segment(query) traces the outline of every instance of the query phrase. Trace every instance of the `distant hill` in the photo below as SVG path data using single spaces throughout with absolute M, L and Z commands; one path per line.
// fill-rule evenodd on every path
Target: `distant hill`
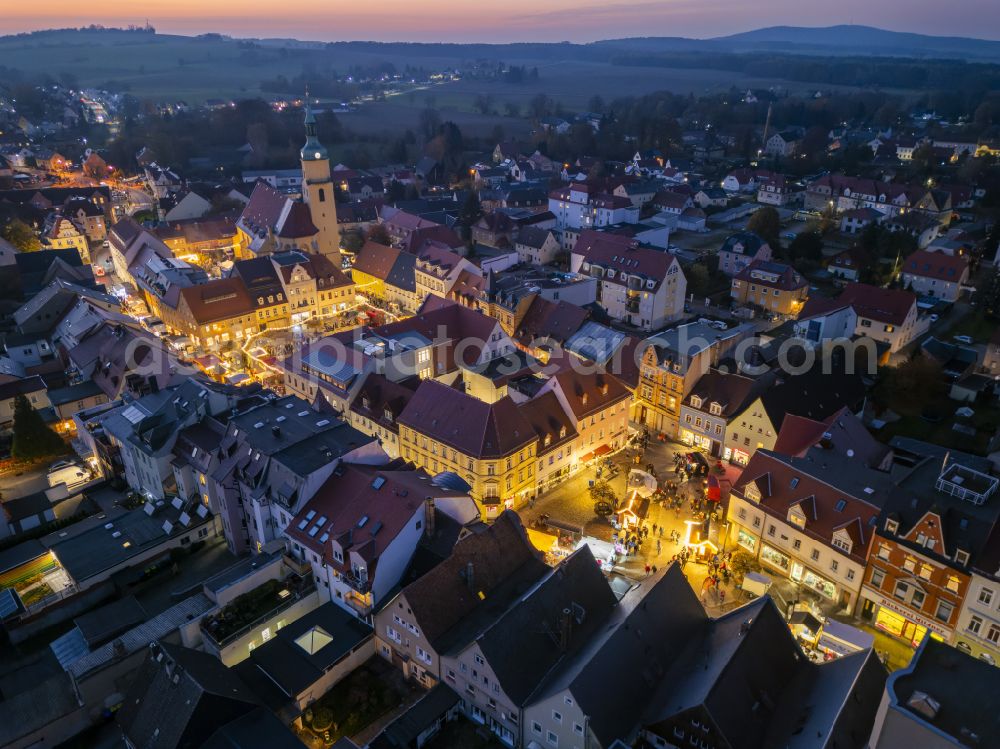
M 853 55 L 894 56 L 920 58 L 943 58 L 985 61 L 1000 61 L 1000 41 L 959 37 L 935 36 L 893 31 L 860 25 L 838 25 L 826 27 L 803 27 L 781 26 L 758 29 L 727 36 L 700 40 L 677 37 L 652 37 L 605 40 L 594 45 L 620 48 L 635 51 L 713 51 L 740 52 L 774 52 L 836 56 Z
M 760 50 L 848 55 L 865 54 L 931 58 L 938 57 L 1000 61 L 1000 41 L 962 37 L 936 36 L 887 30 L 863 25 L 837 25 L 826 27 L 803 27 L 779 26 L 759 29 L 729 36 L 716 38 L 711 41 L 731 46 L 735 49 L 750 51 Z

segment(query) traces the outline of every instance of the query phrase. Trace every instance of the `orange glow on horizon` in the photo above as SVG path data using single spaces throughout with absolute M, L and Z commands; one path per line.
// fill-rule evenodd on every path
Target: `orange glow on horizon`
M 633 36 L 670 36 L 713 37 L 773 25 L 821 26 L 853 22 L 920 33 L 965 35 L 980 38 L 1000 27 L 1000 6 L 993 0 L 955 0 L 953 12 L 941 17 L 938 7 L 892 0 L 879 6 L 863 0 L 843 0 L 838 4 L 803 3 L 799 0 L 771 0 L 762 6 L 737 0 L 605 0 L 510 0 L 495 7 L 465 0 L 384 0 L 368 6 L 342 0 L 294 0 L 284 4 L 261 0 L 134 0 L 126 5 L 119 0 L 92 0 L 88 3 L 54 0 L 41 4 L 9 0 L 0 17 L 0 33 L 96 24 L 111 26 L 150 23 L 163 33 L 195 34 L 213 32 L 239 37 L 287 37 L 317 41 L 354 40 L 447 41 L 501 43 L 511 41 L 586 41 Z

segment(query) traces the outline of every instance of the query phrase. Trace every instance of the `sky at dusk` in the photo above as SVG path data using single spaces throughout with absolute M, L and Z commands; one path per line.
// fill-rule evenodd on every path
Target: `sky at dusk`
M 945 5 L 927 0 L 885 0 L 878 4 L 865 0 L 762 0 L 756 3 L 745 0 L 504 0 L 496 4 L 473 0 L 376 0 L 368 4 L 351 0 L 151 0 L 92 0 L 82 3 L 77 0 L 4 0 L 0 12 L 0 33 L 101 23 L 112 27 L 148 21 L 163 33 L 195 34 L 212 31 L 242 37 L 292 37 L 305 40 L 454 41 L 502 42 L 513 41 L 580 41 L 631 36 L 667 36 L 712 37 L 773 25 L 823 26 L 848 22 L 927 34 L 1000 38 L 1000 0 L 953 0 Z

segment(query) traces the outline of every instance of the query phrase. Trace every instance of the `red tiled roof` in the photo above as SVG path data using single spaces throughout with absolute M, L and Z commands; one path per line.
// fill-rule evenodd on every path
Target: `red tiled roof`
M 572 441 L 577 435 L 574 419 L 566 413 L 557 396 L 554 392 L 548 391 L 524 403 L 520 404 L 519 409 L 533 428 L 539 440 L 537 452 L 539 457 Z M 565 435 L 561 437 L 562 429 L 565 429 Z M 548 437 L 549 443 L 545 445 Z
M 565 398 L 574 416 L 578 421 L 603 411 L 630 398 L 630 393 L 624 384 L 609 374 L 602 372 L 582 372 L 571 366 L 564 368 L 553 376 Z
M 295 541 L 321 555 L 327 564 L 337 569 L 350 569 L 349 552 L 358 553 L 367 564 L 367 579 L 373 581 L 377 563 L 381 554 L 415 515 L 422 510 L 423 498 L 433 494 L 444 495 L 450 493 L 435 488 L 426 472 L 410 470 L 383 470 L 373 467 L 350 464 L 345 466 L 343 473 L 332 475 L 304 506 L 288 526 L 286 533 Z M 344 549 L 344 563 L 332 557 L 332 540 L 338 541 Z M 421 493 L 410 491 L 410 481 L 415 476 L 424 480 Z M 315 521 L 326 517 L 315 534 L 311 534 Z M 328 540 L 322 543 L 324 535 Z
M 182 288 L 179 295 L 187 304 L 193 319 L 197 324 L 202 325 L 253 313 L 254 306 L 243 281 L 238 276 L 214 280 L 203 284 Z
M 760 506 L 770 515 L 787 523 L 788 510 L 797 504 L 806 514 L 805 533 L 830 546 L 835 531 L 844 529 L 852 540 L 851 558 L 863 564 L 867 554 L 867 548 L 874 531 L 870 521 L 880 515 L 880 507 L 875 493 L 870 501 L 862 497 L 854 497 L 842 487 L 835 487 L 818 477 L 811 475 L 812 463 L 808 458 L 792 458 L 779 455 L 773 451 L 760 449 L 756 451 L 734 486 L 732 491 L 742 494 L 747 484 L 754 483 L 761 492 Z M 836 509 L 840 502 L 844 503 L 840 511 Z M 859 466 L 859 471 L 867 470 L 871 470 Z
M 491 404 L 487 403 L 433 380 L 424 380 L 410 400 L 399 419 L 400 424 L 411 428 L 466 455 L 487 459 L 507 456 L 535 440 L 535 430 L 508 395 Z
M 939 252 L 931 252 L 927 250 L 918 250 L 905 259 L 902 272 L 922 277 L 958 283 L 968 269 L 968 260 L 963 256 L 954 256 Z
M 402 250 L 377 243 L 369 240 L 363 246 L 356 256 L 352 269 L 383 281 L 387 279 L 395 263 L 398 256 Z
M 584 262 L 600 265 L 605 268 L 643 276 L 656 282 L 657 287 L 663 282 L 672 266 L 677 262 L 675 257 L 667 252 L 641 247 L 629 237 L 591 230 L 586 230 L 581 233 L 573 250 L 573 254 L 583 256 Z M 613 282 L 618 282 L 617 273 L 615 279 L 604 279 Z
M 916 303 L 916 296 L 911 292 L 898 289 L 885 289 L 861 283 L 849 283 L 837 301 L 851 305 L 858 315 L 874 320 L 900 326 Z

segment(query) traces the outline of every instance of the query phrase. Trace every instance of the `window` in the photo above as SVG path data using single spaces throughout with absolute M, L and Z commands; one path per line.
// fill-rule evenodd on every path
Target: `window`
M 994 594 L 993 590 L 989 588 L 983 587 L 979 593 L 978 599 L 979 603 L 986 605 L 991 605 L 993 598 Z
M 853 568 L 849 568 L 846 574 L 846 578 L 850 581 L 855 579 L 855 571 Z
M 801 546 L 801 540 L 796 538 L 793 542 L 793 549 L 797 551 L 800 550 Z
M 871 578 L 871 585 L 877 588 L 880 588 L 885 578 L 885 572 L 878 568 L 873 568 Z
M 485 662 L 481 655 L 477 653 L 474 657 L 475 662 L 479 665 L 485 665 Z
M 818 560 L 820 556 L 820 553 L 818 549 L 814 548 L 811 553 L 811 559 L 814 561 Z
M 846 552 L 850 553 L 851 549 L 851 544 L 847 541 L 843 539 L 838 537 L 832 539 L 832 545 Z
M 973 634 L 978 634 L 980 631 L 983 623 L 983 619 L 977 616 L 972 616 L 967 626 L 968 631 Z
M 773 537 L 775 536 L 776 532 L 776 527 L 774 524 L 770 524 L 767 531 L 768 536 Z
M 933 569 L 930 565 L 922 564 L 920 570 L 919 575 L 922 579 L 929 580 L 931 577 Z
M 562 716 L 560 712 L 553 710 L 552 712 L 552 716 L 553 720 L 557 723 L 562 723 Z
M 909 585 L 904 582 L 900 581 L 897 582 L 893 593 L 894 597 L 900 600 L 905 600 L 908 592 L 909 592 Z
M 935 615 L 937 619 L 943 622 L 948 622 L 950 619 L 954 610 L 954 606 L 952 604 L 945 601 L 939 601 Z
M 532 721 L 532 732 L 541 736 L 542 730 L 541 724 L 536 721 Z
M 580 736 L 583 736 L 584 732 L 584 729 L 582 725 L 578 723 L 574 723 L 573 728 L 575 733 Z
M 548 731 L 547 734 L 546 739 L 549 744 L 556 747 L 558 746 L 558 738 L 557 734 L 552 731 Z
M 890 555 L 890 547 L 885 544 L 881 544 L 878 551 L 878 557 L 884 560 L 888 560 Z
M 951 575 L 948 579 L 946 583 L 946 587 L 949 591 L 953 592 L 957 592 L 959 589 L 960 581 L 957 576 Z
M 924 592 L 918 589 L 914 589 L 911 600 L 911 605 L 916 608 L 922 608 L 925 598 Z
M 904 560 L 903 567 L 906 571 L 913 572 L 916 566 L 916 561 L 912 558 L 908 557 Z
M 994 644 L 998 644 L 1000 641 L 1000 628 L 995 624 L 991 624 L 986 636 L 987 640 Z
M 831 571 L 836 572 L 837 572 L 839 565 L 839 564 L 838 560 L 834 559 L 835 560 L 831 560 L 830 567 Z

